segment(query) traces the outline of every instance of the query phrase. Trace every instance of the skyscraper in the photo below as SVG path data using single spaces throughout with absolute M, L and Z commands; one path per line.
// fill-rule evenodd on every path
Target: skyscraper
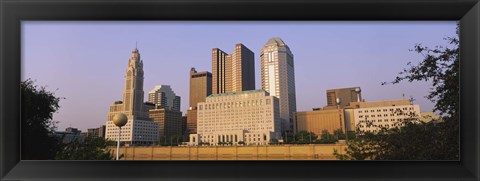
M 227 80 L 226 82 L 227 77 L 229 77 L 226 71 L 231 70 L 231 66 L 227 66 L 227 56 L 228 54 L 221 50 L 217 48 L 213 48 L 212 53 L 212 79 L 213 77 L 212 84 L 212 93 L 215 94 L 223 93 L 227 92 Z
M 122 113 L 126 115 L 128 119 L 128 121 L 126 125 L 122 127 L 120 141 L 131 143 L 151 143 L 158 140 L 158 124 L 153 121 L 149 118 L 148 112 L 153 106 L 147 104 L 143 102 L 143 83 L 144 79 L 143 74 L 143 62 L 140 58 L 140 53 L 136 47 L 132 52 L 131 58 L 129 60 L 127 67 L 125 79 L 125 87 L 123 93 L 123 101 L 115 101 L 110 107 L 106 124 L 106 139 L 111 140 L 118 140 L 119 129 L 113 122 L 113 117 L 118 113 Z
M 132 52 L 132 55 L 128 63 L 126 72 L 125 89 L 123 95 L 123 101 L 124 111 L 127 115 L 131 114 L 131 115 L 135 116 L 148 117 L 144 113 L 142 109 L 144 91 L 143 90 L 144 73 L 143 70 L 143 62 L 140 58 L 139 50 L 135 48 Z
M 212 88 L 213 94 L 217 94 L 229 92 L 238 92 L 255 89 L 255 83 L 254 60 L 254 53 L 245 46 L 242 43 L 236 44 L 233 54 L 228 54 L 217 48 L 212 49 L 212 71 L 213 79 Z
M 231 77 L 232 75 L 231 82 L 231 92 L 239 92 L 249 90 L 255 90 L 255 78 L 254 57 L 254 53 L 249 49 L 245 46 L 242 43 L 236 44 L 235 49 L 231 57 L 232 64 Z
M 282 124 L 282 131 L 293 131 L 293 121 L 294 117 L 293 113 L 296 112 L 296 98 L 295 87 L 294 64 L 294 57 L 289 48 L 281 38 L 276 37 L 269 40 L 268 41 L 261 50 L 260 60 L 261 62 L 261 78 L 262 88 L 274 96 L 279 98 L 280 108 L 280 116 Z
M 206 97 L 212 94 L 212 74 L 206 71 L 202 72 L 196 72 L 195 68 L 191 68 L 190 73 L 190 87 L 189 104 L 189 108 L 187 112 L 187 133 L 196 133 L 197 127 L 197 103 L 201 102 L 205 102 Z
M 163 108 L 176 111 L 180 111 L 180 96 L 177 96 L 170 86 L 171 85 L 156 85 L 149 93 L 149 102 L 154 104 L 158 108 Z

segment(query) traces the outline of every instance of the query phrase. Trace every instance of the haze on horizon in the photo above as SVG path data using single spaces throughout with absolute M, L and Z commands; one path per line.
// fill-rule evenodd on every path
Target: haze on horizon
M 124 87 L 125 70 L 132 51 L 137 43 L 144 65 L 144 102 L 148 98 L 147 93 L 156 85 L 170 85 L 177 95 L 181 96 L 181 110 L 184 115 L 188 109 L 189 83 L 189 69 L 194 66 L 198 71 L 211 71 L 211 48 L 218 48 L 231 53 L 236 43 L 242 43 L 255 53 L 255 71 L 256 89 L 261 89 L 260 74 L 260 49 L 271 37 L 281 37 L 290 48 L 294 55 L 297 107 L 297 111 L 306 111 L 326 105 L 326 90 L 358 86 L 362 88 L 362 97 L 367 101 L 374 101 L 415 98 L 414 103 L 420 105 L 421 111 L 432 111 L 434 104 L 425 98 L 430 88 L 430 82 L 404 82 L 399 84 L 382 86 L 381 82 L 392 81 L 410 60 L 414 65 L 423 59 L 422 55 L 409 51 L 418 43 L 431 47 L 449 44 L 442 38 L 455 36 L 456 21 L 371 22 L 345 22 L 317 21 L 301 22 L 287 21 L 283 22 L 249 21 L 220 21 L 210 22 L 206 21 L 106 22 L 72 21 L 68 22 L 24 21 L 22 25 L 22 80 L 29 78 L 36 81 L 34 85 L 45 86 L 57 96 L 67 98 L 60 100 L 60 110 L 53 116 L 54 121 L 59 121 L 58 130 L 63 130 L 67 127 L 75 127 L 84 130 L 106 124 L 108 108 L 114 101 L 121 100 Z

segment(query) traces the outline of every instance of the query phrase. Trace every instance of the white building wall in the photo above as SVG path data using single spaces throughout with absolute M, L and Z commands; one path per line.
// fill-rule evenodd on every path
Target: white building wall
M 296 97 L 295 88 L 294 65 L 293 55 L 287 45 L 279 38 L 271 38 L 264 46 L 261 51 L 261 70 L 262 88 L 271 94 L 269 95 L 279 98 L 280 116 L 282 124 L 282 131 L 293 131 L 293 113 L 296 112 Z
M 413 118 L 419 118 L 420 114 L 420 110 L 419 105 L 399 105 L 397 106 L 376 107 L 366 108 L 360 108 L 354 109 L 354 118 L 355 124 L 361 131 L 372 132 L 377 132 L 383 127 L 387 128 L 387 129 L 401 126 L 402 121 L 406 119 Z
M 134 120 L 132 116 L 126 116 L 129 117 L 128 121 L 126 125 L 122 127 L 121 132 L 120 141 L 125 142 L 158 142 L 158 125 L 156 122 L 149 120 L 137 120 L 139 119 Z M 116 141 L 118 140 L 118 134 L 119 128 L 114 124 L 112 120 L 108 120 L 106 124 L 106 133 L 105 138 L 109 140 Z
M 268 96 L 268 93 L 262 90 L 256 90 L 252 91 L 247 91 L 212 95 L 206 98 L 206 102 L 198 103 L 197 118 L 197 135 L 190 138 L 196 137 L 197 141 L 191 140 L 191 144 L 203 142 L 207 142 L 213 144 L 220 142 L 233 142 L 243 141 L 246 135 L 261 133 L 267 135 L 268 139 L 263 141 L 263 145 L 267 143 L 272 139 L 277 139 L 280 132 L 280 124 L 278 102 L 278 98 L 272 96 Z M 238 139 L 231 139 L 236 137 Z

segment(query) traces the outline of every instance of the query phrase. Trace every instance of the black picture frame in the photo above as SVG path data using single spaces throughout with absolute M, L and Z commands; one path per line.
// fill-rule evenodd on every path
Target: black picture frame
M 480 180 L 479 146 L 480 128 L 479 110 L 480 11 L 478 0 L 300 0 L 141 0 L 115 0 L 0 0 L 0 56 L 0 180 L 98 180 L 102 179 L 117 180 L 121 179 L 128 180 L 160 179 L 171 180 L 463 180 Z M 21 22 L 25 20 L 203 20 L 285 20 L 289 21 L 304 20 L 458 20 L 460 24 L 461 66 L 460 71 L 461 157 L 460 161 L 20 161 L 20 93 L 19 88 L 21 77 Z

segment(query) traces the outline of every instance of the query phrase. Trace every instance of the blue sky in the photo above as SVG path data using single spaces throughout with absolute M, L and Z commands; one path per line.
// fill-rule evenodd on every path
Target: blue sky
M 434 104 L 424 98 L 428 93 L 430 82 L 405 83 L 381 86 L 381 82 L 393 80 L 409 61 L 415 63 L 422 60 L 422 55 L 409 51 L 418 43 L 428 46 L 447 45 L 443 38 L 455 35 L 456 21 L 375 22 L 289 21 L 268 22 L 264 21 L 195 21 L 95 22 L 81 21 L 61 22 L 27 21 L 22 23 L 22 79 L 30 78 L 36 81 L 37 85 L 47 86 L 47 90 L 53 91 L 58 96 L 67 98 L 61 100 L 59 110 L 54 116 L 60 131 L 70 126 L 84 130 L 105 124 L 109 107 L 112 102 L 122 99 L 122 93 L 124 86 L 124 76 L 128 60 L 137 42 L 139 51 L 144 62 L 145 81 L 144 92 L 148 92 L 156 85 L 170 85 L 177 95 L 181 96 L 181 110 L 185 114 L 188 107 L 189 79 L 189 69 L 194 66 L 198 71 L 211 71 L 211 48 L 219 48 L 230 54 L 236 43 L 242 43 L 255 53 L 256 88 L 261 90 L 259 53 L 262 46 L 272 37 L 281 37 L 290 48 L 294 55 L 297 98 L 297 111 L 305 111 L 326 105 L 326 89 L 360 86 L 362 90 L 362 97 L 368 101 L 402 99 L 403 93 L 407 99 L 412 95 L 423 111 L 431 111 Z

